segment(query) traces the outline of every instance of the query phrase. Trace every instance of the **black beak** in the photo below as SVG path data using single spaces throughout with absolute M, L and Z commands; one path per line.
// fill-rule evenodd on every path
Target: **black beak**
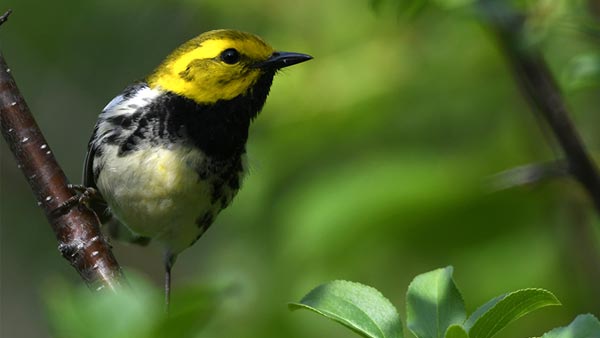
M 255 67 L 266 69 L 278 69 L 286 67 L 303 62 L 307 61 L 313 58 L 312 56 L 305 54 L 290 52 L 274 52 L 266 61 L 255 64 Z

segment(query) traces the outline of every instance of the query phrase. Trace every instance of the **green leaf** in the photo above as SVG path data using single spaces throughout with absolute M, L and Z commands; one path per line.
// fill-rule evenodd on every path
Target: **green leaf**
M 407 297 L 407 327 L 419 338 L 439 338 L 444 337 L 447 329 L 454 324 L 462 324 L 466 317 L 464 302 L 460 293 L 452 279 L 453 268 L 449 265 L 448 267 L 436 270 L 423 274 L 417 276 L 411 283 L 408 288 Z
M 155 321 L 151 336 L 153 338 L 165 338 L 169 337 L 186 338 L 191 338 L 196 337 L 201 330 L 218 310 L 218 301 L 222 291 L 220 287 L 212 287 L 200 285 L 189 285 L 191 286 L 177 288 L 172 295 L 170 311 L 168 316 L 162 316 Z
M 377 290 L 371 287 L 358 283 L 346 281 L 333 281 L 317 287 L 311 291 L 298 303 L 289 303 L 290 310 L 303 309 L 308 309 L 340 323 L 353 330 L 364 337 L 373 338 L 403 338 L 402 325 L 396 308 Z
M 449 327 L 447 331 L 446 330 L 445 338 L 469 338 L 468 334 L 463 327 L 463 326 L 456 324 L 454 324 Z
M 163 308 L 162 299 L 159 292 L 147 282 L 131 272 L 128 276 L 128 280 L 132 287 L 122 289 L 117 292 L 91 293 L 87 287 L 74 287 L 61 280 L 52 281 L 46 288 L 45 296 L 47 311 L 54 336 L 68 338 L 84 337 L 93 338 L 111 337 L 118 338 L 134 337 L 139 338 L 150 338 L 149 333 L 156 320 L 163 316 Z
M 465 325 L 471 338 L 489 338 L 493 336 L 511 322 L 533 311 L 542 307 L 561 304 L 555 296 L 549 291 L 542 289 L 521 289 L 495 298 L 483 305 L 472 314 Z
M 475 322 L 491 308 L 497 304 L 500 301 L 506 297 L 508 293 L 505 293 L 490 300 L 481 306 L 472 313 L 467 320 L 464 325 L 465 328 L 468 332 L 472 328 Z
M 585 54 L 579 55 L 570 60 L 562 74 L 562 81 L 565 87 L 566 87 L 570 90 L 576 90 L 600 85 L 600 55 L 596 53 Z
M 222 291 L 221 287 L 196 286 L 178 287 L 172 295 L 170 312 L 167 317 L 164 312 L 164 301 L 162 290 L 156 288 L 132 271 L 127 271 L 129 286 L 122 289 L 117 292 L 93 293 L 86 287 L 75 288 L 60 280 L 52 282 L 47 288 L 45 297 L 48 317 L 53 330 L 54 336 L 68 338 L 102 338 L 106 337 L 117 338 L 167 338 L 171 337 L 186 338 L 196 337 L 207 322 L 217 310 L 219 296 Z
M 591 314 L 584 314 L 576 317 L 575 320 L 565 327 L 556 328 L 544 334 L 541 338 L 596 338 L 600 337 L 600 321 Z

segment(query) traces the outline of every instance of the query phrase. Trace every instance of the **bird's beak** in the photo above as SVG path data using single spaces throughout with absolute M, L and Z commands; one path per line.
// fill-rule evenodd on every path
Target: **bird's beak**
M 310 59 L 314 58 L 312 56 L 305 54 L 290 52 L 274 52 L 267 60 L 254 65 L 258 68 L 269 69 L 279 69 L 310 60 Z

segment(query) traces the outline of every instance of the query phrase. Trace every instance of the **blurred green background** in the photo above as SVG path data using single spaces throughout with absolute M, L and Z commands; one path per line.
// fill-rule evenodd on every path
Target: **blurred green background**
M 287 302 L 296 301 L 316 285 L 336 278 L 356 281 L 376 287 L 396 305 L 404 319 L 406 287 L 414 275 L 451 264 L 469 312 L 496 295 L 519 288 L 542 287 L 553 291 L 565 306 L 540 311 L 508 327 L 498 337 L 529 337 L 570 322 L 578 312 L 600 314 L 598 263 L 599 221 L 581 189 L 567 178 L 493 193 L 486 184 L 488 176 L 519 165 L 553 160 L 559 152 L 551 146 L 552 137 L 530 113 L 493 38 L 459 1 L 439 0 L 412 17 L 414 6 L 398 7 L 398 2 L 330 0 L 191 1 L 117 0 L 3 0 L 1 9 L 14 8 L 14 13 L 0 31 L 0 45 L 23 94 L 70 181 L 79 183 L 88 139 L 100 110 L 129 83 L 146 75 L 176 46 L 203 31 L 219 28 L 235 28 L 259 34 L 278 49 L 312 54 L 316 59 L 282 72 L 276 79 L 265 108 L 251 128 L 248 149 L 251 170 L 239 195 L 200 241 L 181 255 L 174 271 L 174 289 L 196 284 L 214 291 L 216 305 L 198 337 L 354 337 L 354 333 L 308 312 L 288 312 Z M 44 300 L 62 283 L 80 287 L 79 277 L 58 252 L 54 236 L 3 140 L 0 144 L 1 242 L 0 337 L 51 337 L 51 322 Z M 595 18 L 586 1 L 546 1 L 527 1 L 534 15 L 530 23 L 531 39 L 541 47 L 564 90 L 582 136 L 592 152 L 600 149 L 598 75 L 599 38 L 588 25 Z M 129 274 L 141 274 L 160 292 L 163 272 L 160 247 L 140 248 L 114 243 L 116 256 Z

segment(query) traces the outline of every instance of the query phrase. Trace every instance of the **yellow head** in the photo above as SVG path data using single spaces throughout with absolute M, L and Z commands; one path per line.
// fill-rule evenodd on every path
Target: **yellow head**
M 183 44 L 168 56 L 147 80 L 150 87 L 163 89 L 183 96 L 202 104 L 211 104 L 221 100 L 229 100 L 248 93 L 262 76 L 266 74 L 272 76 L 277 69 L 308 60 L 313 58 L 305 54 L 281 52 L 277 52 L 260 38 L 252 34 L 234 30 L 213 30 L 205 33 Z

